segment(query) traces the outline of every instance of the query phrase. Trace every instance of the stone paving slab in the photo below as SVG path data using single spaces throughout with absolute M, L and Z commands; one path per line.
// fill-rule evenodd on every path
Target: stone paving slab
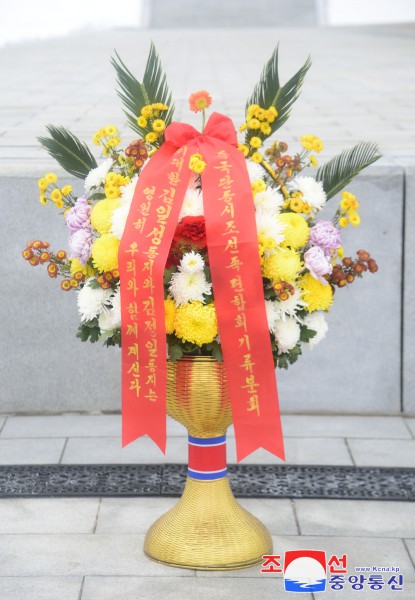
M 185 437 L 176 436 L 167 440 L 167 450 L 165 456 L 160 450 L 148 437 L 138 439 L 126 447 L 122 449 L 120 439 L 112 437 L 88 438 L 69 438 L 63 454 L 62 464 L 116 464 L 137 463 L 141 464 L 152 463 L 187 463 L 187 441 Z M 352 465 L 353 462 L 345 441 L 340 438 L 285 438 L 286 462 L 292 464 L 309 464 Z M 263 449 L 259 449 L 243 460 L 240 464 L 275 464 L 282 461 Z M 227 459 L 229 464 L 236 463 L 236 451 L 234 438 L 229 438 L 227 446 Z
M 102 498 L 96 529 L 97 533 L 145 533 L 153 522 L 178 502 L 176 498 L 120 498 Z M 271 533 L 285 535 L 296 535 L 298 531 L 293 510 L 293 505 L 290 500 L 282 499 L 275 500 L 271 499 L 253 499 L 239 498 L 238 503 L 256 516 L 267 526 Z
M 413 436 L 415 437 L 415 418 L 408 418 L 406 421 L 408 426 L 411 431 Z
M 415 440 L 378 440 L 356 439 L 352 439 L 347 442 L 356 465 L 361 466 L 380 466 L 403 467 L 415 467 Z
M 42 498 L 20 498 L 18 499 L 1 499 L 0 504 L 0 534 L 69 533 L 94 533 L 100 500 L 96 498 L 61 498 L 58 502 L 54 499 Z
M 34 440 L 28 439 L 0 440 L 0 464 L 42 464 L 59 463 L 65 444 L 65 439 L 47 439 L 42 438 Z
M 412 438 L 405 424 L 405 420 L 401 417 L 375 416 L 358 416 L 340 415 L 336 416 L 326 415 L 284 415 L 282 418 L 284 435 L 291 437 L 329 437 L 358 438 Z M 414 418 L 413 431 L 415 433 L 415 420 Z
M 347 536 L 354 537 L 375 536 L 384 538 L 395 537 L 402 537 L 415 538 L 415 508 L 413 503 L 392 502 L 381 502 L 346 500 L 319 500 L 295 499 L 295 506 L 296 514 L 301 534 L 306 535 L 340 535 L 347 531 Z
M 251 600 L 259 598 L 263 600 L 281 600 L 288 597 L 283 590 L 283 583 L 281 578 L 263 576 L 262 580 L 250 578 L 239 579 L 233 578 L 233 573 L 228 572 L 219 579 L 187 579 L 165 577 L 156 579 L 133 577 L 129 578 L 121 577 L 117 578 L 103 577 L 86 577 L 81 600 L 138 600 L 152 600 L 156 598 L 163 598 L 163 600 L 183 600 L 187 598 L 196 598 L 200 600 L 229 600 L 229 598 L 238 598 L 238 600 Z M 306 600 L 311 600 L 313 596 L 307 593 L 290 593 L 290 597 Z
M 82 577 L 40 577 L 36 576 L 30 577 L 9 577 L 0 577 L 0 591 L 2 600 L 80 600 L 80 595 L 82 583 Z
M 147 559 L 143 552 L 144 534 L 123 534 L 34 534 L 32 535 L 0 535 L 0 576 L 75 576 L 90 575 L 113 576 L 154 576 L 193 577 L 194 571 L 176 569 L 162 565 Z

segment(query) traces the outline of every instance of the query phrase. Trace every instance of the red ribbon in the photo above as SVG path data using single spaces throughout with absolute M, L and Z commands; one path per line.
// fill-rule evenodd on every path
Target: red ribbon
M 238 462 L 260 446 L 284 459 L 284 451 L 275 374 L 264 300 L 253 199 L 244 156 L 238 149 L 235 130 L 231 119 L 213 112 L 202 134 L 187 124 L 173 123 L 165 130 L 165 142 L 145 167 L 138 180 L 119 251 L 119 264 L 121 291 L 122 335 L 123 447 L 146 433 L 165 453 L 166 439 L 166 343 L 163 276 L 165 265 L 190 176 L 189 159 L 192 154 L 200 153 L 207 165 L 202 175 L 202 183 L 208 252 L 220 338 L 231 401 L 237 448 Z

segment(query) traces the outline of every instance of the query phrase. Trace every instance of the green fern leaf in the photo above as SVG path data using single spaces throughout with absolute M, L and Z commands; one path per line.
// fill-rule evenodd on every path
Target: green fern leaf
M 84 142 L 83 142 L 68 130 L 61 126 L 46 125 L 46 127 L 51 137 L 38 137 L 37 139 L 43 147 L 67 172 L 82 179 L 86 177 L 89 171 L 97 166 L 97 162 L 89 149 Z
M 271 57 L 265 65 L 260 79 L 246 105 L 247 108 L 250 104 L 257 104 L 262 108 L 267 109 L 272 106 L 276 108 L 278 115 L 274 122 L 270 124 L 272 132 L 268 135 L 261 135 L 262 139 L 266 139 L 270 135 L 280 128 L 287 120 L 293 105 L 299 96 L 303 82 L 307 72 L 311 65 L 311 61 L 310 56 L 299 70 L 285 85 L 281 86 L 278 70 L 278 45 L 274 51 Z M 247 142 L 254 135 L 258 135 L 253 131 L 248 131 L 246 136 Z
M 317 170 L 316 179 L 322 183 L 328 199 L 330 199 L 343 189 L 362 170 L 376 161 L 381 157 L 377 144 L 373 142 L 361 142 L 352 148 L 344 150 L 338 155 L 334 157 Z
M 117 92 L 124 106 L 124 111 L 127 117 L 130 127 L 142 137 L 144 137 L 148 131 L 138 126 L 137 119 L 144 105 L 155 103 L 162 103 L 168 105 L 169 109 L 164 119 L 167 125 L 171 123 L 174 110 L 174 106 L 172 103 L 172 95 L 167 83 L 166 75 L 164 74 L 158 54 L 152 42 L 144 74 L 142 83 L 139 82 L 129 70 L 123 62 L 117 52 L 115 52 L 116 58 L 112 58 L 111 62 L 116 71 L 119 88 Z

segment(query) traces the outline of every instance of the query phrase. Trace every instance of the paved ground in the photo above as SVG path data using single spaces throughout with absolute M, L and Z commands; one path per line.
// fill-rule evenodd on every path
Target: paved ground
M 242 600 L 287 598 L 278 576 L 261 574 L 258 567 L 231 573 L 208 573 L 177 570 L 152 563 L 144 557 L 142 549 L 145 532 L 153 521 L 177 501 L 169 498 L 39 499 L 0 500 L 0 598 L 7 600 L 149 600 L 156 597 L 177 600 L 193 595 L 201 599 L 227 599 L 234 595 Z M 352 575 L 356 566 L 399 566 L 405 577 L 403 599 L 415 600 L 415 511 L 412 503 L 340 500 L 241 499 L 241 504 L 256 514 L 269 528 L 273 536 L 275 554 L 291 549 L 316 548 L 331 554 L 348 554 L 348 574 Z M 169 421 L 169 440 L 166 458 L 146 440 L 137 441 L 124 450 L 120 448 L 120 417 L 116 415 L 63 415 L 59 416 L 12 416 L 3 418 L 0 436 L 0 463 L 5 464 L 145 462 L 186 462 L 186 440 L 183 427 Z M 398 417 L 310 416 L 285 415 L 283 419 L 289 462 L 303 464 L 415 466 L 415 419 Z M 393 600 L 397 593 L 387 588 L 378 593 L 369 589 L 360 592 L 359 598 L 380 597 Z M 355 598 L 350 589 L 326 592 L 324 598 Z M 245 462 L 276 462 L 274 458 L 258 452 Z M 232 435 L 228 443 L 230 463 L 235 459 Z M 309 599 L 311 595 L 304 593 L 299 597 Z
M 89 33 L 65 38 L 6 47 L 0 50 L 0 63 L 3 75 L 0 82 L 0 174 L 35 174 L 52 165 L 35 141 L 36 136 L 45 133 L 44 123 L 63 124 L 72 128 L 75 133 L 88 140 L 98 127 L 113 122 L 124 129 L 121 107 L 114 90 L 114 74 L 109 59 L 115 48 L 138 77 L 142 74 L 151 38 L 156 43 L 177 102 L 177 118 L 193 120 L 186 108 L 186 100 L 191 92 L 201 88 L 209 89 L 214 98 L 213 109 L 226 112 L 237 123 L 241 122 L 244 104 L 273 48 L 280 41 L 281 72 L 284 82 L 302 64 L 310 52 L 314 62 L 305 84 L 303 94 L 280 136 L 290 142 L 305 133 L 319 134 L 326 142 L 326 156 L 361 139 L 376 139 L 385 154 L 398 157 L 414 155 L 415 114 L 413 110 L 415 83 L 412 73 L 415 39 L 412 26 L 319 29 L 267 28 L 244 30 L 121 30 L 99 34 Z
M 415 114 L 413 108 L 415 81 L 412 74 L 415 40 L 412 27 L 329 29 L 276 29 L 172 31 L 119 31 L 79 36 L 0 49 L 0 175 L 37 175 L 53 165 L 37 145 L 34 137 L 45 132 L 44 123 L 64 124 L 86 140 L 100 126 L 113 122 L 125 132 L 121 108 L 114 91 L 114 76 L 108 60 L 115 47 L 138 75 L 142 73 L 150 39 L 155 40 L 177 99 L 177 118 L 192 120 L 185 108 L 188 94 L 205 87 L 214 95 L 214 109 L 228 113 L 238 123 L 242 118 L 245 101 L 275 43 L 281 41 L 281 70 L 284 81 L 311 54 L 314 62 L 301 98 L 281 136 L 290 143 L 304 133 L 314 133 L 326 140 L 327 156 L 361 139 L 376 139 L 387 156 L 398 161 L 414 155 Z M 257 568 L 231 573 L 197 573 L 171 569 L 148 561 L 142 554 L 143 537 L 150 523 L 176 501 L 168 498 L 98 499 L 41 499 L 1 500 L 0 505 L 0 599 L 7 600 L 148 600 L 159 597 L 170 600 L 192 597 L 213 600 L 236 596 L 243 600 L 286 598 L 280 578 L 262 575 Z M 357 565 L 399 566 L 405 576 L 404 600 L 415 600 L 415 514 L 413 504 L 392 502 L 297 500 L 249 500 L 240 501 L 266 522 L 273 535 L 275 552 L 296 548 L 320 548 L 332 553 L 349 555 L 349 575 Z M 186 462 L 186 439 L 172 423 L 166 460 L 153 445 L 141 440 L 121 451 L 118 415 L 65 415 L 56 417 L 0 417 L 0 464 L 159 462 Z M 288 462 L 300 464 L 415 466 L 415 419 L 395 417 L 328 417 L 288 415 L 284 417 Z M 325 593 L 324 598 L 396 598 L 397 592 L 364 590 L 357 595 L 349 591 Z M 277 460 L 259 452 L 245 462 L 273 462 Z M 234 461 L 234 445 L 229 439 L 229 462 Z M 306 600 L 313 596 L 300 594 Z

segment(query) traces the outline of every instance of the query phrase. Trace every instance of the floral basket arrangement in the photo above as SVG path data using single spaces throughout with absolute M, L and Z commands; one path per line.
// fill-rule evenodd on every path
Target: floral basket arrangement
M 206 90 L 190 94 L 189 109 L 202 115 L 201 130 L 173 121 L 174 104 L 157 52 L 152 44 L 142 83 L 135 78 L 117 54 L 113 59 L 121 99 L 132 135 L 123 148 L 116 125 L 104 126 L 91 138 L 104 155 L 99 165 L 87 145 L 65 128 L 47 125 L 49 136 L 38 140 L 68 173 L 84 180 L 82 196 L 76 195 L 70 185 L 61 185 L 55 173 L 46 173 L 39 181 L 40 203 L 60 209 L 69 234 L 69 250 L 52 251 L 48 242 L 30 241 L 22 255 L 32 266 L 45 265 L 51 278 L 60 277 L 62 291 L 75 291 L 81 321 L 77 335 L 83 341 L 102 342 L 107 346 L 123 346 L 123 441 L 125 445 L 145 433 L 165 449 L 165 410 L 189 428 L 189 476 L 184 495 L 173 513 L 155 523 L 147 537 L 145 551 L 152 558 L 165 563 L 196 568 L 235 568 L 256 563 L 270 548 L 270 537 L 264 527 L 233 500 L 226 477 L 225 431 L 233 420 L 239 460 L 260 446 L 284 458 L 274 367 L 286 369 L 299 358 L 305 346 L 313 347 L 323 339 L 328 328 L 323 314 L 331 309 L 337 289 L 347 287 L 366 272 L 376 273 L 378 266 L 367 250 L 359 249 L 355 257 L 344 256 L 341 240 L 346 227 L 360 225 L 359 200 L 346 188 L 355 176 L 380 157 L 376 143 L 361 142 L 318 167 L 317 158 L 324 144 L 316 135 L 304 134 L 293 152 L 281 138 L 270 140 L 286 122 L 311 64 L 310 58 L 286 84 L 280 85 L 276 48 L 246 104 L 245 121 L 239 126 L 240 140 L 230 119 L 215 112 L 205 121 L 212 99 Z M 330 219 L 317 216 L 327 202 L 341 192 L 340 200 Z M 253 542 L 244 545 L 247 534 Z

